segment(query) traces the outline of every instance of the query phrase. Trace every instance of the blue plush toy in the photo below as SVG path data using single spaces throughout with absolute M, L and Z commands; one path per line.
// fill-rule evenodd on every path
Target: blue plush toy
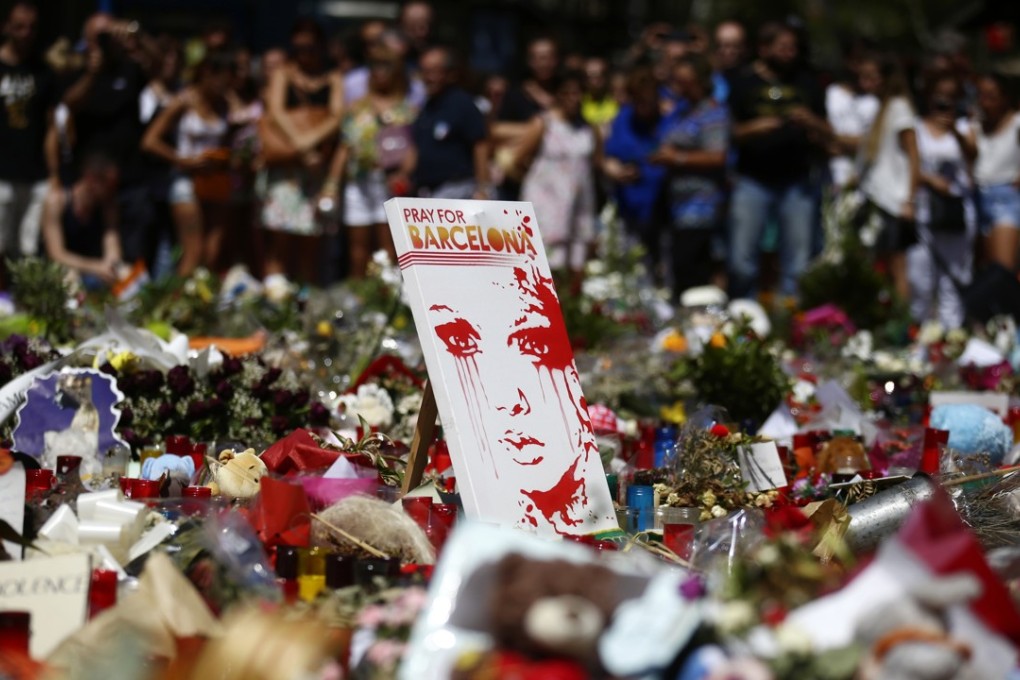
M 930 421 L 931 427 L 950 431 L 948 446 L 965 455 L 989 454 L 993 466 L 998 467 L 1012 447 L 1013 441 L 1013 434 L 1010 428 L 1004 424 L 999 416 L 986 408 L 973 404 L 953 404 L 939 406 L 932 410 Z

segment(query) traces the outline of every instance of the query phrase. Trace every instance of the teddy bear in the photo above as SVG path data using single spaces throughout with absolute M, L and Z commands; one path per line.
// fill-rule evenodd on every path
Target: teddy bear
M 971 651 L 967 645 L 956 639 L 948 632 L 945 614 L 950 607 L 965 604 L 980 594 L 981 586 L 977 579 L 968 573 L 936 578 L 911 585 L 905 597 L 873 609 L 858 623 L 856 637 L 869 651 L 861 665 L 859 677 L 863 680 L 975 680 L 979 677 L 969 663 Z
M 212 490 L 214 495 L 222 495 L 232 498 L 243 499 L 255 496 L 259 492 L 261 478 L 268 472 L 267 466 L 252 448 L 238 453 L 228 448 L 220 453 L 217 461 L 210 461 L 214 479 L 208 485 Z

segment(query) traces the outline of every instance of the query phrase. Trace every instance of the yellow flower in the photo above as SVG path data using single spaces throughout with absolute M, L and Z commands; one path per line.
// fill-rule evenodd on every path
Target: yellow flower
M 679 425 L 686 422 L 686 414 L 683 401 L 676 401 L 673 405 L 661 407 L 660 412 L 661 419 L 671 423 Z
M 332 334 L 332 325 L 327 321 L 323 320 L 318 322 L 316 326 L 316 334 L 321 337 L 330 337 Z
M 705 492 L 701 496 L 701 501 L 704 506 L 709 507 L 715 506 L 717 502 L 717 498 L 713 491 L 710 490 Z
M 688 347 L 688 343 L 684 335 L 675 329 L 672 329 L 662 341 L 662 346 L 664 350 L 676 353 L 682 353 L 687 351 Z
M 108 350 L 107 353 L 107 360 L 113 368 L 119 372 L 132 367 L 137 363 L 138 357 L 130 351 L 122 351 L 115 354 Z
M 710 346 L 717 348 L 724 348 L 727 343 L 725 335 L 722 333 L 717 331 L 711 336 L 710 341 Z

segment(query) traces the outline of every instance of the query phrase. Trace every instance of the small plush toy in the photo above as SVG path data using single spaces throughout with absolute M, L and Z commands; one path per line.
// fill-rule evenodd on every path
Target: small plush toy
M 223 451 L 219 454 L 218 461 L 213 464 L 213 471 L 214 479 L 208 486 L 213 489 L 213 494 L 242 499 L 252 497 L 258 493 L 261 479 L 267 472 L 267 468 L 264 462 L 255 453 L 254 449 L 248 449 L 240 453 L 228 449 Z
M 1013 434 L 1010 428 L 1004 424 L 999 416 L 986 408 L 973 404 L 946 404 L 932 409 L 930 420 L 931 427 L 951 432 L 947 446 L 965 455 L 972 456 L 987 453 L 993 466 L 999 466 L 1012 447 Z
M 945 615 L 950 606 L 965 604 L 981 593 L 980 583 L 969 573 L 938 578 L 915 584 L 905 597 L 872 610 L 857 626 L 857 640 L 871 650 L 862 663 L 859 677 L 863 680 L 977 680 L 977 675 L 969 663 L 971 652 L 968 646 L 953 638 L 947 629 Z

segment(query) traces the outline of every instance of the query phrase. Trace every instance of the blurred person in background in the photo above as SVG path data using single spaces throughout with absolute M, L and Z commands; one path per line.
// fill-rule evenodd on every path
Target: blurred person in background
M 729 139 L 729 117 L 725 105 L 721 105 L 712 98 L 713 76 L 712 65 L 700 55 L 690 55 L 677 64 L 675 77 L 689 106 L 686 112 L 673 122 L 662 147 L 653 154 L 652 161 L 665 166 L 670 173 L 667 185 L 668 214 L 673 231 L 671 245 L 674 301 L 678 301 L 682 292 L 688 288 L 709 284 L 715 268 L 712 259 L 712 242 L 720 230 L 724 213 L 725 192 L 724 187 L 726 158 Z
M 36 50 L 38 11 L 34 5 L 19 1 L 11 9 L 3 25 L 3 41 L 0 45 L 0 258 L 36 255 L 39 245 L 41 212 L 47 189 L 46 135 L 56 101 L 56 85 L 54 75 Z M 4 280 L 0 270 L 0 283 Z
M 361 63 L 352 69 L 344 75 L 344 91 L 345 101 L 348 105 L 363 98 L 367 94 L 369 74 L 368 54 L 373 45 L 377 44 L 388 27 L 385 21 L 373 19 L 363 22 L 358 30 L 354 41 L 356 57 Z
M 143 149 L 173 165 L 178 171 L 170 190 L 169 198 L 181 253 L 177 269 L 179 276 L 189 276 L 199 265 L 215 271 L 218 263 L 227 221 L 227 208 L 233 189 L 229 173 L 229 118 L 232 100 L 228 95 L 233 82 L 236 65 L 232 54 L 224 51 L 208 53 L 194 69 L 194 84 L 181 93 L 157 118 L 147 130 L 143 140 Z M 177 132 L 176 146 L 168 145 L 163 139 L 174 128 Z
M 413 148 L 406 156 L 403 166 L 391 175 L 390 187 L 396 195 L 409 186 L 415 186 L 418 196 L 454 199 L 491 199 L 493 191 L 489 179 L 489 150 L 485 118 L 470 95 L 456 84 L 457 64 L 453 53 L 449 48 L 437 46 L 427 49 L 421 58 L 421 74 L 429 97 L 412 125 Z
M 586 59 L 583 68 L 585 79 L 585 91 L 582 103 L 582 114 L 585 120 L 599 130 L 603 137 L 608 133 L 609 126 L 619 111 L 619 105 L 610 92 L 610 75 L 609 62 L 603 57 L 595 56 Z
M 657 80 L 661 83 L 660 94 L 662 111 L 666 114 L 674 113 L 680 115 L 686 110 L 688 103 L 683 96 L 680 84 L 675 82 L 674 77 L 676 65 L 691 52 L 689 45 L 691 37 L 687 32 L 682 30 L 672 32 L 666 36 L 657 60 L 653 62 L 653 66 Z
M 528 131 L 528 123 L 535 117 L 551 108 L 555 101 L 554 82 L 560 67 L 559 49 L 557 43 L 550 37 L 542 36 L 529 41 L 526 51 L 528 74 L 522 82 L 508 90 L 496 115 L 496 122 L 492 127 L 494 154 L 501 166 L 503 180 L 498 189 L 500 200 L 517 200 L 520 195 L 522 178 L 518 173 L 519 168 L 511 160 L 520 156 L 519 149 Z
M 346 114 L 341 129 L 341 143 L 332 163 L 329 176 L 323 190 L 323 196 L 336 201 L 339 197 L 339 185 L 343 183 L 343 223 L 347 230 L 350 272 L 353 278 L 364 278 L 373 251 L 384 248 L 395 263 L 396 256 L 383 205 L 398 190 L 402 196 L 410 187 L 390 187 L 389 178 L 403 166 L 412 150 L 411 126 L 417 114 L 417 108 L 409 98 L 408 76 L 403 56 L 378 44 L 369 53 L 369 90 L 366 96 L 352 105 Z
M 891 56 L 880 60 L 875 89 L 880 99 L 880 108 L 871 127 L 861 140 L 859 171 L 861 191 L 869 202 L 880 227 L 874 249 L 879 258 L 888 262 L 887 266 L 894 289 L 901 300 L 909 300 L 910 291 L 906 273 L 906 252 L 916 241 L 915 206 L 919 181 L 919 164 L 915 127 L 916 115 L 909 97 L 909 89 L 898 60 Z
M 43 237 L 47 256 L 76 274 L 86 290 L 97 290 L 111 286 L 119 279 L 122 266 L 122 257 L 118 226 L 117 197 L 119 170 L 114 159 L 93 153 L 83 161 L 79 179 L 68 188 L 58 187 L 52 189 L 46 197 L 42 220 Z
M 759 57 L 750 70 L 735 81 L 728 101 L 733 120 L 732 138 L 737 152 L 736 173 L 729 215 L 729 283 L 733 298 L 757 294 L 761 235 L 770 215 L 778 220 L 780 269 L 779 296 L 796 298 L 799 276 L 807 266 L 811 255 L 813 234 L 819 211 L 819 188 L 812 176 L 814 160 L 830 141 L 830 127 L 825 119 L 824 96 L 811 75 L 802 68 L 796 33 L 785 24 L 769 23 L 762 27 L 759 36 Z
M 907 269 L 911 292 L 910 305 L 911 315 L 919 322 L 936 319 L 948 330 L 961 327 L 965 319 L 965 312 L 956 283 L 967 285 L 972 279 L 974 246 L 977 233 L 977 216 L 973 198 L 969 166 L 972 150 L 956 126 L 956 113 L 963 92 L 955 75 L 944 74 L 933 79 L 927 86 L 924 117 L 915 125 L 920 169 L 920 187 L 916 212 L 919 243 L 910 248 L 907 258 Z
M 97 153 L 113 158 L 120 170 L 119 221 L 125 261 L 133 262 L 144 257 L 154 228 L 155 217 L 149 194 L 149 186 L 140 170 L 143 126 L 140 113 L 140 96 L 160 60 L 155 41 L 142 32 L 137 23 L 119 20 L 106 13 L 97 13 L 87 18 L 83 31 L 85 47 L 85 68 L 64 93 L 63 102 L 70 114 L 73 131 L 73 154 L 76 162 Z
M 727 20 L 717 25 L 714 34 L 714 64 L 717 72 L 725 78 L 728 84 L 732 84 L 733 80 L 747 64 L 748 55 L 746 30 L 741 22 L 734 20 Z
M 850 62 L 846 80 L 831 83 L 826 90 L 826 112 L 834 134 L 833 155 L 829 162 L 832 185 L 838 191 L 857 183 L 856 159 L 862 137 L 872 126 L 881 106 L 877 88 L 881 82 L 880 61 L 877 57 L 867 55 Z
M 553 107 L 534 119 L 520 150 L 520 164 L 528 168 L 522 185 L 521 200 L 532 202 L 552 269 L 565 269 L 571 274 L 573 286 L 579 291 L 588 251 L 595 238 L 596 197 L 595 192 L 595 168 L 601 164 L 602 144 L 598 130 L 584 120 L 581 111 L 584 77 L 580 72 L 570 72 L 561 78 L 555 88 L 556 101 Z
M 418 68 L 420 58 L 433 41 L 434 19 L 435 12 L 431 3 L 423 0 L 412 0 L 404 5 L 401 10 L 399 20 L 399 28 L 410 44 L 410 49 L 406 57 L 408 64 L 412 69 L 412 75 Z
M 962 127 L 967 142 L 976 152 L 977 156 L 973 171 L 978 193 L 978 203 L 981 232 L 986 238 L 985 247 L 988 258 L 1011 271 L 1017 269 L 1017 251 L 1020 246 L 1020 113 L 1017 112 L 1004 77 L 986 73 L 977 80 L 977 112 Z
M 317 22 L 305 19 L 297 22 L 291 32 L 291 58 L 284 67 L 274 72 L 269 84 L 267 96 L 267 125 L 263 125 L 262 152 L 267 166 L 261 219 L 266 234 L 265 273 L 268 278 L 284 276 L 306 283 L 317 283 L 319 270 L 318 243 L 326 222 L 334 223 L 335 216 L 332 212 L 320 211 L 315 203 L 323 189 L 344 109 L 343 81 L 340 72 L 328 68 L 325 59 L 325 37 Z M 273 157 L 274 148 L 284 147 L 286 152 Z
M 663 256 L 661 220 L 658 210 L 662 188 L 667 174 L 665 166 L 651 163 L 651 157 L 662 145 L 676 116 L 664 116 L 659 105 L 658 86 L 650 65 L 633 67 L 627 74 L 627 103 L 622 106 L 618 115 L 612 122 L 607 140 L 601 170 L 614 185 L 616 205 L 629 238 L 644 246 L 649 271 L 658 284 L 664 283 L 661 264 Z

